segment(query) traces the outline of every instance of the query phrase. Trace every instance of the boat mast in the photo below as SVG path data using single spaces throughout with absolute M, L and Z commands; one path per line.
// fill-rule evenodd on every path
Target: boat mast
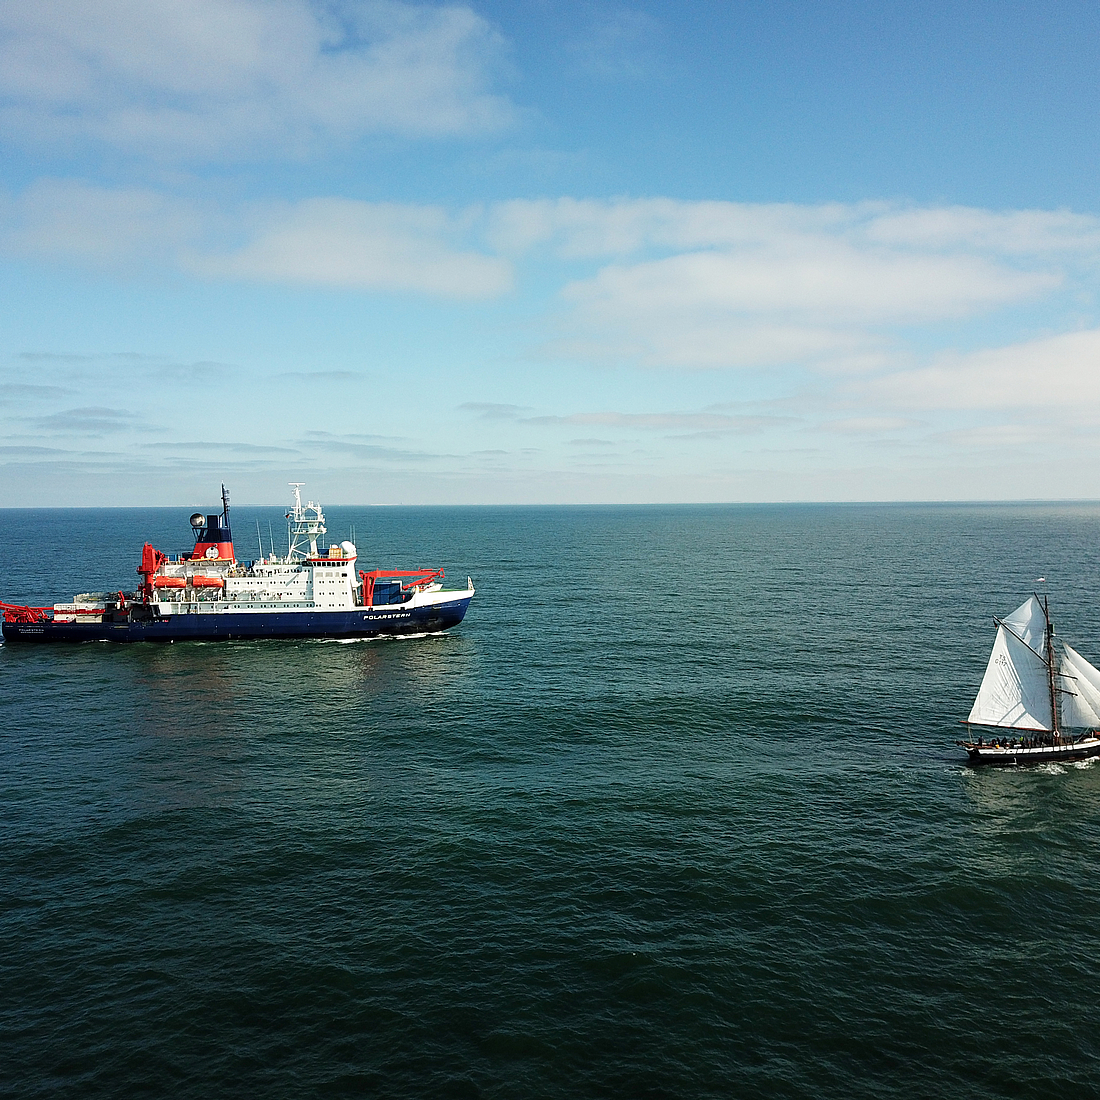
M 1054 632 L 1049 613 L 1048 598 L 1044 595 L 1043 606 L 1046 623 L 1047 662 L 1048 684 L 1052 717 L 1052 724 L 1051 731 L 1054 742 L 1060 741 L 1059 717 L 1058 712 L 1057 690 L 1055 685 L 1054 650 Z

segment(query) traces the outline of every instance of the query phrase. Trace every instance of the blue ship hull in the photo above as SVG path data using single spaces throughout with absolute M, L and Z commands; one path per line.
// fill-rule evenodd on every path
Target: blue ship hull
M 147 620 L 93 623 L 63 622 L 3 622 L 3 635 L 6 642 L 43 642 L 116 641 L 120 642 L 286 638 L 343 638 L 426 633 L 443 631 L 461 622 L 469 605 L 471 596 L 454 601 L 412 608 L 394 606 L 364 607 L 338 611 L 277 611 L 253 613 L 216 612 L 175 615 Z

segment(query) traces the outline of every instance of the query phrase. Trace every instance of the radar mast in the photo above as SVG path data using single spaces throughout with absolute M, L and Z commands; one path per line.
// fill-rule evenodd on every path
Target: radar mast
M 294 489 L 294 508 L 285 515 L 288 522 L 288 561 L 305 557 L 318 558 L 317 539 L 327 533 L 325 518 L 320 505 L 312 501 L 303 506 L 300 491 L 305 483 L 288 483 Z M 308 553 L 301 547 L 308 542 Z

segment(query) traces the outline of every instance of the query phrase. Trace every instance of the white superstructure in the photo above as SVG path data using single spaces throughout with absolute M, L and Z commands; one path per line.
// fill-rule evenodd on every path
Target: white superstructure
M 288 549 L 285 558 L 271 553 L 249 563 L 237 562 L 230 542 L 204 543 L 205 534 L 199 534 L 195 552 L 168 558 L 147 547 L 154 556 L 146 575 L 147 604 L 158 616 L 288 612 L 333 612 L 372 608 L 372 620 L 414 619 L 414 612 L 473 596 L 474 588 L 468 577 L 466 589 L 442 589 L 442 570 L 357 572 L 358 552 L 351 540 L 323 546 L 327 530 L 321 505 L 311 500 L 303 504 L 301 498 L 302 483 L 292 483 L 294 506 L 286 513 Z M 101 593 L 87 593 L 68 603 L 54 605 L 55 621 L 86 621 L 89 616 L 102 616 L 111 597 Z M 191 520 L 197 531 L 215 518 L 196 513 Z M 228 535 L 228 503 L 222 530 Z
M 301 483 L 292 483 L 295 504 L 287 514 L 287 554 L 281 558 L 272 551 L 247 564 L 236 559 L 229 520 L 229 494 L 222 485 L 222 513 L 194 513 L 189 520 L 195 539 L 193 551 L 170 557 L 146 542 L 137 571 L 143 580 L 135 593 L 81 593 L 68 602 L 45 608 L 2 603 L 4 640 L 35 641 L 157 641 L 313 637 L 353 638 L 397 634 L 412 635 L 445 631 L 461 622 L 475 592 L 470 578 L 462 589 L 444 589 L 442 569 L 359 571 L 357 547 L 350 541 L 324 546 L 325 518 L 319 503 L 301 501 Z

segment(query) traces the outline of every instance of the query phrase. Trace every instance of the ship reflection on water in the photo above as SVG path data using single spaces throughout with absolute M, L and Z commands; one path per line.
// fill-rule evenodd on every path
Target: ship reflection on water
M 348 804 L 361 801 L 373 780 L 370 763 L 375 745 L 392 734 L 431 721 L 467 680 L 477 657 L 476 640 L 458 633 L 409 638 L 350 641 L 274 641 L 134 646 L 111 652 L 113 671 L 131 682 L 118 696 L 129 701 L 126 724 L 139 734 L 128 738 L 128 758 L 119 764 L 130 780 L 124 784 L 131 811 L 141 816 L 175 809 L 238 806 L 245 791 L 254 805 L 257 789 L 268 788 L 271 799 L 291 798 L 299 804 Z M 81 652 L 102 660 L 101 646 L 84 646 Z

